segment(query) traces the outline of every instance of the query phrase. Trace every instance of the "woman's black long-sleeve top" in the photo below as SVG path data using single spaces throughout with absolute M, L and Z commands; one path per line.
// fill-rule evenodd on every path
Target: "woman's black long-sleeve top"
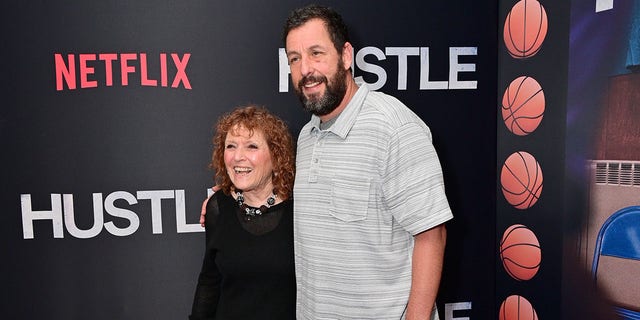
M 296 294 L 294 266 L 293 239 L 293 201 L 289 199 L 271 207 L 268 211 L 260 216 L 249 217 L 240 211 L 234 198 L 221 192 L 216 192 L 208 201 L 205 219 L 206 237 L 206 249 L 202 267 L 198 280 L 190 320 L 219 319 L 295 319 L 295 298 Z

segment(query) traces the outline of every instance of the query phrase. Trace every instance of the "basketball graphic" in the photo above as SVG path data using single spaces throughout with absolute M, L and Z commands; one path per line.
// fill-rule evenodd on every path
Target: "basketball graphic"
M 545 100 L 544 93 L 539 83 L 533 78 L 526 76 L 521 76 L 512 81 L 505 91 L 503 96 L 502 105 L 502 116 L 505 126 L 513 133 L 520 136 L 525 136 L 536 130 L 542 120 L 545 109 Z
M 520 224 L 516 224 L 509 227 L 504 233 L 500 245 L 500 257 L 505 271 L 513 278 L 520 281 L 529 280 L 535 276 L 539 269 L 541 261 L 541 251 L 538 239 L 534 233 L 526 226 Z
M 500 307 L 499 314 L 499 320 L 538 320 L 537 314 L 535 310 L 529 301 L 525 298 L 521 296 L 517 295 L 511 295 L 505 299 L 502 303 Z
M 524 151 L 520 151 L 512 154 L 506 159 L 502 167 L 500 179 L 503 194 L 508 203 L 518 209 L 527 209 L 533 206 L 537 202 L 540 197 L 543 186 L 543 176 L 541 167 L 535 158 L 530 154 Z
M 536 0 L 519 0 L 511 9 L 506 18 L 504 26 L 503 35 L 504 42 L 509 53 L 513 57 L 519 59 L 529 58 L 537 53 L 540 49 L 547 33 L 548 23 L 546 12 L 543 6 Z

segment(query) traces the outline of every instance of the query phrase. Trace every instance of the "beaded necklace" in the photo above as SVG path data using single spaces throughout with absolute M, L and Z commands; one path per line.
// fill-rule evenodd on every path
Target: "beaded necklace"
M 277 195 L 272 192 L 270 196 L 267 198 L 266 203 L 258 208 L 251 207 L 244 203 L 244 197 L 242 191 L 236 191 L 236 200 L 238 205 L 242 212 L 247 216 L 252 217 L 259 216 L 266 212 L 276 201 Z

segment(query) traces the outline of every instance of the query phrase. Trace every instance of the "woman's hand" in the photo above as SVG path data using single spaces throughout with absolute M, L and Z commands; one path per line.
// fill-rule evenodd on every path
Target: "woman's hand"
M 207 203 L 210 198 L 214 193 L 220 189 L 220 187 L 216 185 L 212 187 L 213 193 L 203 201 L 201 209 L 201 213 L 199 221 L 202 227 L 206 226 L 205 225 L 205 221 L 206 209 Z

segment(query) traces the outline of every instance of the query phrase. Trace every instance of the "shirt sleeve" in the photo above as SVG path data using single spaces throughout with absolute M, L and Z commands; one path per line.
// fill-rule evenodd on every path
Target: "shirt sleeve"
M 399 127 L 389 141 L 387 159 L 382 188 L 386 206 L 398 223 L 409 232 L 414 235 L 439 225 L 453 218 L 445 192 L 441 166 L 435 149 L 432 143 L 430 131 L 426 125 L 415 122 L 411 122 Z
M 205 218 L 205 224 L 206 244 L 202 267 L 198 279 L 191 314 L 188 320 L 203 320 L 214 319 L 220 294 L 222 276 L 215 262 L 216 255 L 216 251 L 213 244 L 215 229 L 215 222 L 219 214 L 217 206 L 217 197 L 213 196 L 208 200 Z

